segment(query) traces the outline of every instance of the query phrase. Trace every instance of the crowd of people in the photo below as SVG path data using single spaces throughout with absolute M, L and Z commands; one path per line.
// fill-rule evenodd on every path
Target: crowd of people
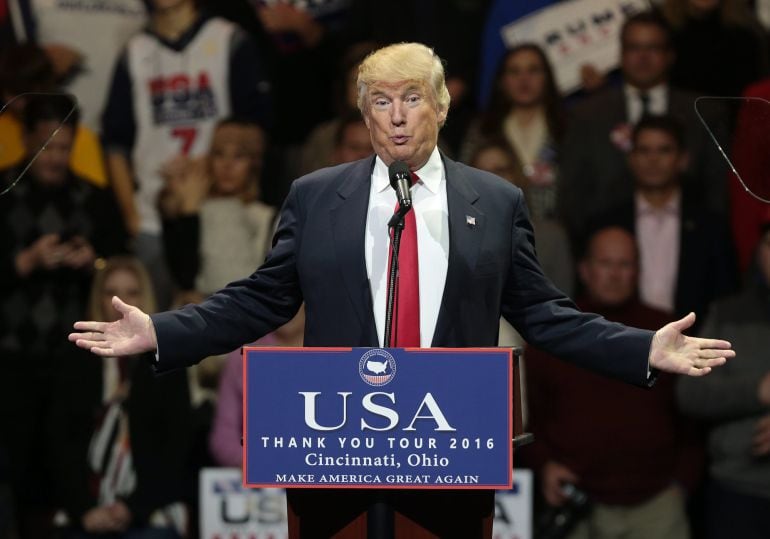
M 694 330 L 731 341 L 740 357 L 702 380 L 661 376 L 654 389 L 634 388 L 578 369 L 531 347 L 524 349 L 527 423 L 536 440 L 516 461 L 536 471 L 542 508 L 566 506 L 573 487 L 585 493 L 592 508 L 569 532 L 571 538 L 769 537 L 770 498 L 770 363 L 765 358 L 770 331 L 770 208 L 746 193 L 715 143 L 717 139 L 740 173 L 761 177 L 768 154 L 746 140 L 762 136 L 760 118 L 728 100 L 711 111 L 713 139 L 692 106 L 698 96 L 770 97 L 770 43 L 761 4 L 740 0 L 658 0 L 650 9 L 629 14 L 620 31 L 617 69 L 606 74 L 583 65 L 583 87 L 565 96 L 543 43 L 500 43 L 500 29 L 531 12 L 505 0 L 423 1 L 320 0 L 312 1 L 102 0 L 95 2 L 8 0 L 0 3 L 0 99 L 0 193 L 18 181 L 0 200 L 0 362 L 0 537 L 95 537 L 116 533 L 138 538 L 195 536 L 197 473 L 204 465 L 240 466 L 241 360 L 238 352 L 205 361 L 191 370 L 155 377 L 147 357 L 101 359 L 77 349 L 65 338 L 76 319 L 116 320 L 110 298 L 115 295 L 147 312 L 195 302 L 257 268 L 270 249 L 277 213 L 293 179 L 320 168 L 373 156 L 368 127 L 358 109 L 356 79 L 359 63 L 381 45 L 404 41 L 426 42 L 445 60 L 451 112 L 439 135 L 442 153 L 517 185 L 525 194 L 542 268 L 560 289 L 576 297 L 581 308 L 633 326 L 654 329 L 694 311 L 699 318 Z M 301 346 L 302 312 L 293 321 L 256 344 Z M 500 345 L 527 345 L 501 320 Z M 557 5 L 559 0 L 538 0 L 530 10 Z

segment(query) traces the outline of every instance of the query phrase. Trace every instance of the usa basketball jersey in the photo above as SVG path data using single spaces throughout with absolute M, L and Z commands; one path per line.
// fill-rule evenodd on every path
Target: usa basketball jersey
M 196 34 L 181 48 L 173 48 L 148 31 L 133 37 L 127 46 L 126 58 L 132 84 L 133 108 L 136 128 L 132 159 L 138 189 L 134 195 L 140 219 L 140 231 L 152 234 L 160 234 L 161 224 L 157 208 L 157 197 L 164 183 L 160 171 L 163 165 L 178 154 L 197 156 L 207 152 L 215 124 L 231 113 L 229 74 L 231 45 L 236 27 L 231 23 L 219 18 L 213 18 L 205 21 Z

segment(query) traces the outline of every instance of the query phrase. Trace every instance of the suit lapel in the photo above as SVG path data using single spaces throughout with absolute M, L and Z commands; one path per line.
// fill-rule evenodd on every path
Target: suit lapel
M 377 334 L 373 314 L 373 306 L 370 288 L 366 271 L 365 250 L 365 232 L 371 180 L 371 173 L 374 162 L 373 158 L 357 162 L 347 169 L 347 173 L 337 190 L 338 201 L 330 211 L 330 215 L 334 246 L 334 251 L 339 269 L 347 292 L 363 327 L 367 327 L 372 345 L 378 342 Z
M 444 290 L 433 339 L 432 346 L 439 346 L 445 341 L 460 308 L 460 300 L 463 293 L 467 293 L 467 281 L 472 277 L 485 230 L 485 216 L 474 204 L 479 199 L 479 195 L 472 185 L 468 177 L 455 162 L 443 157 L 446 174 L 449 234 L 450 243 L 447 273 Z

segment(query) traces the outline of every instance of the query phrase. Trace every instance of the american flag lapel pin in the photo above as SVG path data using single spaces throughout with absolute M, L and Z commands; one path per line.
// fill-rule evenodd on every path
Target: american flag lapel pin
M 474 227 L 476 224 L 476 218 L 472 216 L 468 215 L 466 215 L 466 224 L 471 227 Z

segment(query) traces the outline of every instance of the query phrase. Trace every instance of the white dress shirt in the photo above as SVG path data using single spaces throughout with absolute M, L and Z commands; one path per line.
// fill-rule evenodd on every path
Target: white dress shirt
M 664 84 L 659 84 L 645 92 L 649 98 L 648 109 L 648 114 L 663 115 L 667 113 L 668 109 L 668 87 Z M 626 103 L 626 108 L 628 115 L 627 121 L 635 125 L 642 116 L 642 108 L 641 91 L 635 87 L 625 84 L 623 89 Z
M 415 172 L 420 179 L 411 189 L 416 222 L 418 250 L 420 325 L 420 347 L 431 347 L 444 290 L 448 266 L 449 246 L 448 208 L 445 171 L 438 149 L 434 148 L 433 152 L 425 165 Z M 388 168 L 378 156 L 372 174 L 365 237 L 365 260 L 373 301 L 375 322 L 379 341 L 382 345 L 384 340 L 388 261 L 390 244 L 387 224 L 394 212 L 397 201 L 396 194 L 389 184 Z
M 679 191 L 662 207 L 658 208 L 653 207 L 638 193 L 635 198 L 636 212 L 636 229 L 640 258 L 639 292 L 641 301 L 647 305 L 670 313 L 674 311 L 675 297 L 679 263 L 681 218 L 681 195 Z

